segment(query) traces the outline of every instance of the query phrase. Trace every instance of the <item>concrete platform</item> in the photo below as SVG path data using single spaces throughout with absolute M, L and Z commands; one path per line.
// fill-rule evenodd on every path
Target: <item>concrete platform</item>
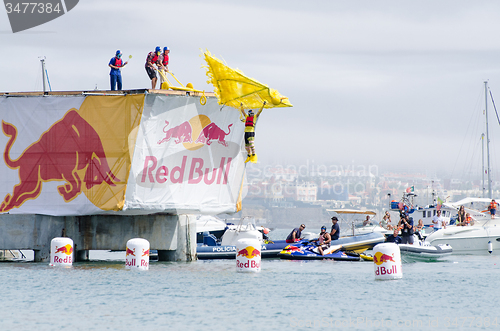
M 88 250 L 125 250 L 127 240 L 134 238 L 143 238 L 149 241 L 151 249 L 158 249 L 159 261 L 191 261 L 196 259 L 196 228 L 194 215 L 175 215 L 159 214 L 130 216 L 114 215 L 62 216 L 3 214 L 0 218 L 0 250 L 16 250 L 20 249 L 35 250 L 35 262 L 48 262 L 50 257 L 50 242 L 55 237 L 70 237 L 74 243 L 74 258 L 76 262 L 88 259 Z

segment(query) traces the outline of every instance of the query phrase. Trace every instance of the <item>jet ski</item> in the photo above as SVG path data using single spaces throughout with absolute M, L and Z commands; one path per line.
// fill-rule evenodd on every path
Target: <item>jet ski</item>
M 342 245 L 334 245 L 324 250 L 324 255 L 321 255 L 318 249 L 317 245 L 311 242 L 298 243 L 300 244 L 289 245 L 278 254 L 281 259 L 300 260 L 325 260 L 348 261 L 359 261 L 360 259 L 359 254 L 352 252 L 348 252 L 344 250 Z

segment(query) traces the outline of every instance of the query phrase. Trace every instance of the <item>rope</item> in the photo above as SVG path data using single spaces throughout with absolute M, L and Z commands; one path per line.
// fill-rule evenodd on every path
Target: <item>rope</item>
M 499 122 L 499 126 L 500 124 L 500 120 L 496 107 L 492 94 L 491 90 L 488 92 L 490 92 L 490 96 L 492 101 L 492 103 L 494 107 L 498 122 Z

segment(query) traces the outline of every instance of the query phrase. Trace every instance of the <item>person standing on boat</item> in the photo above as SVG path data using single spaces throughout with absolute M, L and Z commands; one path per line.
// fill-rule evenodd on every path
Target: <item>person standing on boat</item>
M 466 215 L 465 210 L 463 205 L 461 206 L 460 207 L 458 213 L 456 225 L 459 226 L 465 226 L 466 224 Z
M 418 237 L 420 241 L 423 241 L 424 239 L 422 235 L 422 232 L 424 228 L 423 220 L 421 219 L 419 219 L 417 226 L 414 226 L 414 232 Z
M 290 233 L 286 239 L 286 243 L 293 243 L 298 241 L 302 239 L 301 234 L 301 230 L 302 232 L 305 228 L 305 224 L 301 224 L 299 228 L 294 228 L 291 233 Z
M 388 236 L 386 242 L 390 242 L 394 243 L 399 244 L 402 242 L 402 238 L 399 235 L 399 229 L 397 226 L 394 230 L 392 235 Z
M 159 59 L 161 64 L 161 68 L 160 66 L 159 70 L 163 70 L 162 71 L 165 77 L 168 71 L 169 57 L 169 52 L 170 52 L 169 48 L 165 46 L 163 49 L 163 53 L 161 54 Z M 165 80 L 163 79 L 163 75 L 160 75 L 160 88 L 162 88 L 162 85 Z
M 124 62 L 121 58 L 122 54 L 120 50 L 116 50 L 115 57 L 111 58 L 109 65 L 110 69 L 111 67 L 110 76 L 111 89 L 112 91 L 116 90 L 116 85 L 118 88 L 118 90 L 122 90 L 122 80 L 121 71 L 120 69 L 125 66 L 128 62 Z
M 441 210 L 437 210 L 437 214 L 432 218 L 432 222 L 434 225 L 434 231 L 437 231 L 441 229 L 444 223 L 444 219 L 441 216 Z
M 148 53 L 147 59 L 146 60 L 145 69 L 148 75 L 151 80 L 152 85 L 152 89 L 156 89 L 157 78 L 156 73 L 156 69 L 154 66 L 160 67 L 161 66 L 160 57 L 161 53 L 161 49 L 158 45 L 153 52 Z
M 490 204 L 489 206 L 489 210 L 491 215 L 491 219 L 495 218 L 495 216 L 498 204 L 496 203 L 494 199 L 493 199 Z
M 389 211 L 386 211 L 384 216 L 382 219 L 381 223 L 381 227 L 382 227 L 388 230 L 393 230 L 393 227 L 391 223 L 391 217 Z
M 257 120 L 266 104 L 265 100 L 263 104 L 255 116 L 253 110 L 248 110 L 248 115 L 243 108 L 243 104 L 242 103 L 240 111 L 243 117 L 242 119 L 245 123 L 245 148 L 247 152 L 247 158 L 245 162 L 246 164 L 249 160 L 253 163 L 257 163 L 257 157 L 254 144 L 255 136 L 255 128 Z
M 338 240 L 339 238 L 340 232 L 340 228 L 339 226 L 337 217 L 333 216 L 331 219 L 332 221 L 332 225 L 330 234 L 331 240 Z
M 413 221 L 412 217 L 406 216 L 402 218 L 401 218 L 399 226 L 403 227 L 402 228 L 402 244 L 412 244 L 414 243 L 413 236 Z
M 318 244 L 318 250 L 322 256 L 324 255 L 324 251 L 323 250 L 328 248 L 329 247 L 330 247 L 331 238 L 330 234 L 326 232 L 326 226 L 322 226 L 321 229 L 318 239 L 312 241 L 319 243 Z

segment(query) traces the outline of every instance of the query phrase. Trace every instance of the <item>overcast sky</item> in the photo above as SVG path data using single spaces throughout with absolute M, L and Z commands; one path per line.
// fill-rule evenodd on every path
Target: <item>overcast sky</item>
M 289 98 L 294 108 L 265 110 L 257 126 L 256 149 L 262 163 L 295 164 L 376 165 L 381 170 L 418 171 L 451 175 L 459 179 L 471 165 L 480 165 L 480 124 L 484 123 L 484 82 L 488 80 L 494 97 L 500 101 L 500 2 L 487 0 L 467 1 L 344 0 L 312 1 L 286 1 L 258 0 L 248 1 L 82 0 L 74 9 L 58 19 L 26 31 L 12 34 L 5 10 L 0 10 L 0 91 L 24 91 L 41 90 L 40 55 L 45 56 L 52 90 L 109 89 L 109 60 L 119 48 L 125 56 L 134 55 L 129 65 L 122 70 L 124 89 L 149 88 L 150 82 L 144 69 L 145 56 L 158 45 L 171 47 L 169 67 L 183 83 L 191 82 L 197 89 L 214 90 L 207 83 L 200 49 L 207 49 L 233 67 L 277 90 Z M 496 151 L 500 150 L 500 127 L 490 104 L 490 124 L 492 168 L 497 171 Z

